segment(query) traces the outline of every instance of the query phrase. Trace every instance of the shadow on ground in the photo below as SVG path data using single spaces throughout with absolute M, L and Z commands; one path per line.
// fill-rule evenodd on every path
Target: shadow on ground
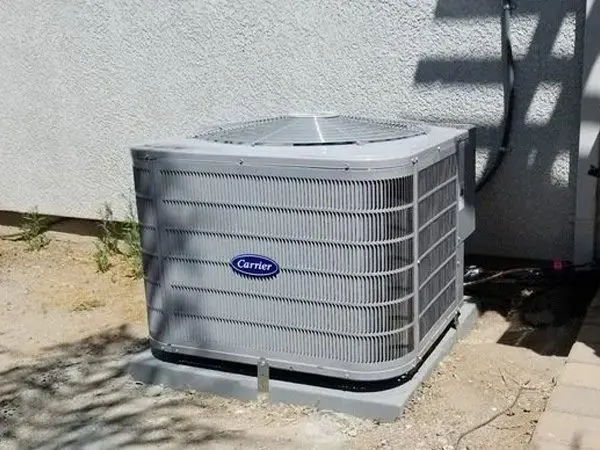
M 146 342 L 131 335 L 124 326 L 94 336 L 76 343 L 48 349 L 49 356 L 41 360 L 0 371 L 0 443 L 11 444 L 20 449 L 79 448 L 119 448 L 130 446 L 154 448 L 163 445 L 188 448 L 220 442 L 229 446 L 242 446 L 246 437 L 243 431 L 222 431 L 203 425 L 203 420 L 211 415 L 201 396 L 181 392 L 163 396 L 157 388 L 137 385 L 125 373 L 124 357 L 146 349 Z
M 600 285 L 600 278 L 597 272 L 590 271 L 562 276 L 551 282 L 533 285 L 506 282 L 477 285 L 466 289 L 466 293 L 473 296 L 481 314 L 492 310 L 502 315 L 510 323 L 509 327 L 498 342 L 505 345 L 527 348 L 541 355 L 567 356 L 576 339 L 591 302 Z M 504 262 L 500 263 L 502 268 L 539 266 L 539 262 L 532 264 L 525 262 Z M 487 267 L 494 269 L 496 262 L 488 262 Z M 482 262 L 476 258 L 473 262 Z

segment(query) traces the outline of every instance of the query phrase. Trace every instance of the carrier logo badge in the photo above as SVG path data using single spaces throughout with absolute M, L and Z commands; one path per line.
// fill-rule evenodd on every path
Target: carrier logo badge
M 235 256 L 231 259 L 230 264 L 231 268 L 238 274 L 250 277 L 262 278 L 275 277 L 280 271 L 279 264 L 275 261 L 264 256 L 252 254 L 244 254 Z

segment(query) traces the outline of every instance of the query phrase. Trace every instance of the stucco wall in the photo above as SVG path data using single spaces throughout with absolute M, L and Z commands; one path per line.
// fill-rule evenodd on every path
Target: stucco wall
M 36 206 L 44 213 L 93 218 L 105 200 L 121 209 L 132 188 L 128 145 L 172 135 L 190 134 L 203 125 L 290 111 L 331 110 L 346 113 L 475 123 L 480 126 L 480 163 L 484 162 L 486 150 L 498 145 L 502 112 L 500 0 L 409 0 L 397 1 L 355 0 L 209 0 L 197 1 L 143 0 L 67 1 L 3 0 L 0 9 L 0 209 L 22 211 Z M 513 149 L 497 178 L 478 198 L 478 231 L 469 246 L 473 252 L 537 258 L 570 257 L 572 244 L 574 197 L 574 159 L 578 138 L 581 59 L 580 32 L 585 0 L 519 0 L 513 26 L 515 51 L 518 61 L 516 122 Z

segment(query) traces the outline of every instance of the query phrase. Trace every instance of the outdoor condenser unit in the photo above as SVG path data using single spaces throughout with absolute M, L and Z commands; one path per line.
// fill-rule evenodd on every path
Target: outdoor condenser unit
M 159 353 L 254 365 L 265 360 L 271 368 L 362 382 L 401 378 L 414 368 L 457 315 L 463 296 L 463 241 L 474 229 L 474 129 L 385 121 L 329 114 L 313 115 L 291 115 L 219 127 L 196 136 L 134 147 L 132 152 L 139 219 L 141 224 L 148 317 L 152 349 Z

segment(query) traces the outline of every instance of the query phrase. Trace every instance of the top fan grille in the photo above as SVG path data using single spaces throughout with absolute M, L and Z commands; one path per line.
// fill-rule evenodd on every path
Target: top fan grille
M 247 145 L 282 146 L 341 145 L 379 142 L 403 139 L 426 134 L 426 129 L 420 125 L 330 114 L 318 115 L 289 115 L 223 126 L 207 131 L 194 137 L 215 142 L 232 144 Z

